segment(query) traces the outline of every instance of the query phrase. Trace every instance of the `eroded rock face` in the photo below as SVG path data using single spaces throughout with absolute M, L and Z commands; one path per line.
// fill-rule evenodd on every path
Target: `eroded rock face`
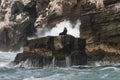
M 64 19 L 68 19 L 72 20 L 72 17 L 73 19 L 76 15 L 77 17 L 81 15 L 79 14 L 85 11 L 89 11 L 95 9 L 99 9 L 104 8 L 104 7 L 113 3 L 119 2 L 116 0 L 109 1 L 107 0 L 42 0 L 44 1 L 38 0 L 39 3 L 37 3 L 37 10 L 39 10 L 38 15 L 39 16 L 36 21 L 35 24 L 36 27 L 42 27 L 43 23 L 44 24 L 47 26 L 55 26 L 57 22 L 58 23 L 60 22 Z M 44 2 L 44 6 L 43 4 Z
M 9 41 L 6 43 L 4 43 L 8 45 L 3 45 L 1 46 L 7 46 L 5 50 L 9 49 L 8 47 L 15 47 L 16 44 L 19 45 L 19 42 L 25 42 L 27 36 L 30 36 L 36 32 L 35 27 L 42 27 L 44 24 L 46 28 L 47 27 L 52 27 L 56 25 L 58 23 L 66 19 L 68 19 L 72 22 L 76 22 L 77 19 L 80 18 L 81 13 L 86 12 L 92 11 L 93 10 L 94 12 L 98 11 L 98 13 L 100 9 L 105 7 L 111 4 L 117 3 L 120 1 L 118 0 L 110 0 L 112 1 L 104 0 L 1 0 L 0 15 L 0 21 L 1 27 L 0 25 L 1 31 L 0 35 L 4 35 L 2 34 L 6 32 L 6 31 L 3 31 L 2 33 L 2 31 L 4 27 L 7 31 L 6 36 L 8 36 Z M 96 20 L 97 24 L 98 23 L 104 18 L 102 16 L 102 19 Z M 119 9 L 119 7 L 117 5 L 115 9 Z M 6 42 L 5 39 L 4 39 L 0 41 Z M 106 17 L 107 15 L 102 14 Z M 3 47 L 0 49 L 1 50 L 3 50 Z M 15 27 L 15 26 L 19 26 L 20 27 Z M 16 43 L 11 43 L 11 42 L 15 42 Z M 107 14 L 107 13 L 108 12 L 104 13 Z M 17 36 L 18 38 L 15 37 Z M 107 12 L 107 9 L 106 10 Z M 84 22 L 83 23 L 84 25 Z M 23 34 L 25 35 L 22 35 Z M 14 40 L 11 40 L 12 39 Z M 23 40 L 25 41 L 22 41 Z M 21 43 L 20 44 L 22 45 Z
M 47 0 L 43 1 L 45 0 L 41 1 L 39 1 L 41 2 L 36 5 L 41 6 L 37 8 L 39 9 L 37 10 L 40 10 L 40 11 L 38 13 L 40 13 L 39 16 L 36 21 L 35 25 L 37 28 L 37 26 L 41 27 L 43 23 L 44 24 L 48 25 L 52 24 L 50 22 L 54 21 L 53 20 L 63 16 L 65 16 L 71 13 L 72 9 L 72 7 L 73 9 L 76 4 L 77 6 L 77 0 L 50 0 L 52 1 Z M 44 1 L 45 3 L 45 5 L 41 5 Z M 40 9 L 39 8 L 43 8 L 41 10 Z
M 41 25 L 45 25 L 46 24 L 50 26 L 54 26 L 61 21 L 68 18 L 66 17 L 73 12 L 72 11 L 75 6 L 76 9 L 76 5 L 78 5 L 79 0 L 78 1 L 76 0 L 2 0 L 0 10 L 0 21 L 1 27 L 0 25 L 1 31 L 0 35 L 3 36 L 3 33 L 5 33 L 7 37 L 3 37 L 1 38 L 5 38 L 0 40 L 6 44 L 2 44 L 1 46 L 6 46 L 5 48 L 1 47 L 1 49 L 0 50 L 5 51 L 11 50 L 15 50 L 13 48 L 17 47 L 16 44 L 17 45 L 23 45 L 27 38 L 27 36 L 30 36 L 36 32 L 35 27 L 40 24 Z M 3 41 L 7 39 L 10 41 Z M 37 23 L 37 25 L 35 26 L 33 25 Z M 4 31 L 4 27 L 5 29 L 7 31 Z M 15 27 L 18 26 L 20 27 Z M 42 26 L 38 26 L 40 27 Z
M 81 17 L 81 22 L 82 24 L 80 30 L 81 34 L 81 38 L 83 38 L 87 39 L 86 41 L 87 47 L 86 47 L 89 54 L 90 54 L 91 58 L 89 60 L 95 59 L 92 61 L 98 61 L 96 60 L 101 61 L 99 60 L 103 61 L 105 60 L 107 61 L 111 61 L 116 62 L 118 60 L 119 63 L 120 56 L 119 58 L 120 54 L 120 46 L 119 48 L 120 41 L 119 43 L 120 37 L 120 22 L 119 24 L 120 20 L 120 5 L 119 1 L 115 0 L 115 1 L 113 0 L 110 2 L 106 0 L 105 0 L 106 2 L 105 1 L 106 6 L 105 8 L 97 9 L 99 10 L 94 10 L 87 12 L 83 13 L 83 15 Z M 98 55 L 96 56 L 93 55 Z
M 84 39 L 76 38 L 72 37 L 74 36 L 68 35 L 60 35 L 62 36 L 50 37 L 45 37 L 37 39 L 27 41 L 26 45 L 24 45 L 24 52 L 17 55 L 14 61 L 15 64 L 18 64 L 23 61 L 30 60 L 34 67 L 38 67 L 49 66 L 53 64 L 55 65 L 54 66 L 64 67 L 67 66 L 66 60 L 66 58 L 69 64 L 69 66 L 76 65 L 80 65 L 87 64 L 87 56 L 85 52 L 85 41 Z M 34 65 L 36 62 L 39 66 Z M 54 59 L 54 63 L 53 62 Z M 72 62 L 69 62 L 70 61 Z
M 12 0 L 3 0 L 0 7 L 0 45 L 1 43 L 0 47 L 0 51 L 18 50 L 19 50 L 22 45 L 24 44 L 27 39 L 27 37 L 33 35 L 35 31 L 34 24 L 36 17 L 37 13 L 36 12 L 36 5 L 35 1 L 29 2 L 25 5 L 23 1 L 19 0 L 18 1 Z M 32 14 L 31 12 L 32 10 Z

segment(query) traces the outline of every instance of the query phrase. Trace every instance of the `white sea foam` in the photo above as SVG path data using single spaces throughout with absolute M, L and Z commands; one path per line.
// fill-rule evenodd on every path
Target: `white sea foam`
M 115 67 L 107 67 L 100 69 L 101 71 L 111 69 L 116 70 L 114 71 L 120 70 L 120 69 L 119 69 Z
M 50 68 L 52 69 L 49 68 L 45 69 L 44 68 L 43 72 L 40 73 L 45 73 L 44 72 L 48 71 L 48 73 L 50 72 L 54 73 L 49 75 L 47 74 L 47 76 L 40 77 L 36 77 L 33 75 L 30 77 L 23 79 L 24 80 L 80 80 L 80 77 L 82 77 L 82 75 L 86 75 L 89 73 L 87 72 L 83 72 L 79 69 L 67 68 Z M 52 71 L 51 72 L 51 70 L 52 70 Z M 43 74 L 41 74 L 41 75 L 42 75 Z M 82 79 L 81 78 L 81 80 L 82 80 Z
M 66 67 L 70 67 L 71 65 L 71 59 L 70 58 L 72 57 L 68 56 L 66 58 Z
M 22 80 L 38 80 L 32 76 L 32 77 L 24 79 Z
M 10 67 L 9 63 L 14 60 L 14 59 L 18 52 L 19 53 L 23 51 L 21 47 L 21 50 L 16 52 L 0 52 L 0 67 Z
M 109 76 L 109 74 L 104 74 L 101 78 L 103 79 Z
M 36 68 L 34 67 L 33 66 L 33 65 L 31 61 L 32 60 L 27 59 L 26 61 L 23 61 L 13 67 L 19 68 L 21 67 L 25 68 L 29 68 L 27 69 L 32 68 Z
M 61 74 L 57 73 L 56 74 L 46 77 L 40 78 L 36 78 L 32 77 L 24 79 L 25 80 L 57 80 L 55 79 L 60 80 L 70 80 L 73 75 L 74 74 L 67 74 L 69 75 L 65 74 Z
M 103 66 L 109 66 L 112 65 L 110 66 L 114 65 L 114 63 L 109 61 L 94 61 L 96 62 L 92 61 L 94 62 L 89 62 L 89 65 L 96 66 L 96 67 Z
M 8 67 L 9 63 L 14 60 L 14 59 L 16 55 L 16 53 L 8 52 L 0 52 L 0 67 Z

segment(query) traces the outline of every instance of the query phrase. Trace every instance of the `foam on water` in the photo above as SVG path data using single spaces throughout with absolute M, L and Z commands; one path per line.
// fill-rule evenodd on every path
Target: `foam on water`
M 70 80 L 71 79 L 73 75 L 71 74 L 67 75 L 63 74 L 57 74 L 43 78 L 35 78 L 37 79 L 33 78 L 33 80 L 57 80 L 55 79 L 60 80 Z M 29 80 L 29 79 L 28 78 L 28 80 Z
M 8 65 L 12 60 L 13 62 L 14 57 L 15 59 L 16 53 L 8 52 L 0 52 L 0 67 L 8 67 Z
M 103 79 L 109 76 L 109 74 L 106 74 L 101 77 Z
M 68 57 L 67 55 L 66 60 L 66 67 L 70 67 L 71 65 L 71 61 L 69 60 L 71 60 L 69 55 Z
M 22 80 L 57 80 L 55 79 L 60 80 L 73 80 L 73 78 L 77 80 L 78 80 L 78 79 L 81 75 L 82 74 L 86 74 L 84 72 L 80 72 L 79 74 L 79 70 L 76 70 L 72 72 L 71 73 L 72 69 L 73 68 L 56 68 L 52 71 L 55 71 L 54 74 L 47 76 L 39 78 L 37 78 L 33 76 L 29 77 L 31 78 L 26 78 Z
M 77 68 L 78 69 L 74 68 L 59 68 L 53 67 L 55 68 L 50 67 L 52 68 L 42 68 L 44 69 L 36 68 L 11 68 L 13 69 L 9 68 L 0 68 L 0 80 L 104 80 L 102 79 L 107 80 L 119 80 L 120 76 L 119 78 L 120 71 L 118 69 L 117 71 L 112 68 L 106 69 L 103 68 L 109 68 L 107 67 L 96 67 L 98 68 L 94 67 L 89 69 L 87 68 L 83 69 L 85 68 L 81 69 Z M 104 70 L 101 70 L 102 69 Z
M 10 67 L 9 63 L 14 60 L 14 59 L 18 52 L 19 53 L 23 51 L 21 47 L 21 50 L 16 52 L 0 52 L 0 67 Z
M 19 64 L 14 66 L 14 67 L 18 67 L 21 68 L 19 67 L 28 68 L 32 68 L 32 65 L 31 60 L 27 59 L 26 61 L 23 61 L 19 63 Z
M 119 68 L 113 67 L 106 67 L 99 70 L 107 70 L 112 69 L 116 71 L 120 70 Z

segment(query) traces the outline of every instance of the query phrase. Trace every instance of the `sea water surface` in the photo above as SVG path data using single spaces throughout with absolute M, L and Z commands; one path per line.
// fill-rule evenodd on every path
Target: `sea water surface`
M 13 61 L 17 53 L 13 52 L 0 52 L 0 80 L 120 80 L 120 69 L 119 65 L 103 66 L 77 66 L 62 68 L 56 67 L 52 67 L 36 68 L 32 68 L 28 67 L 30 68 L 24 67 L 26 68 L 20 68 L 17 66 L 12 66 L 9 64 L 11 60 L 12 61 Z

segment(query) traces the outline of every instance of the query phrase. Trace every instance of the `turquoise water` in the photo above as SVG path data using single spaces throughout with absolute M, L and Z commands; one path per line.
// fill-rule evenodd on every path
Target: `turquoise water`
M 8 63 L 12 60 L 13 60 L 16 54 L 17 53 L 0 53 L 0 80 L 120 80 L 120 68 L 119 66 L 115 66 L 99 67 L 101 66 L 94 67 L 84 66 L 64 68 L 52 67 L 46 67 L 42 69 L 40 68 L 19 68 L 14 66 L 10 66 Z

